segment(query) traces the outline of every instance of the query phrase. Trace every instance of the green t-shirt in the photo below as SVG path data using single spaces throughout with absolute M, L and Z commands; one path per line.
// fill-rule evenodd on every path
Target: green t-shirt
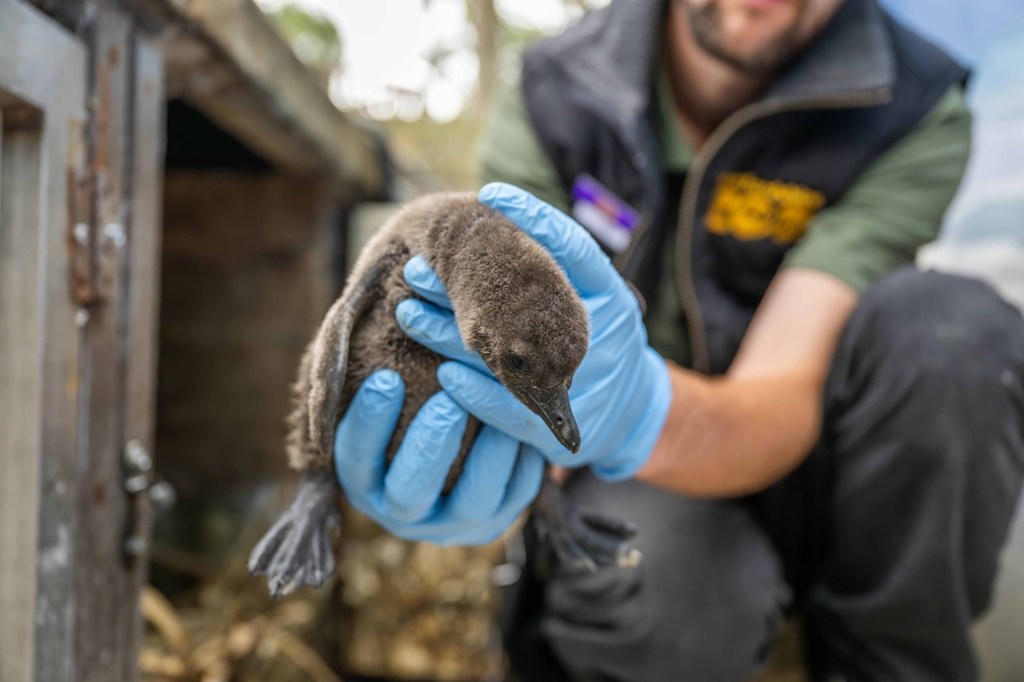
M 840 200 L 816 213 L 803 237 L 789 250 L 781 266 L 818 270 L 832 275 L 860 292 L 897 266 L 912 262 L 920 246 L 936 238 L 943 216 L 959 185 L 969 155 L 971 118 L 960 86 L 953 86 L 906 136 L 874 160 Z M 509 87 L 500 94 L 479 148 L 482 182 L 501 181 L 519 186 L 567 212 L 570 199 L 531 127 L 518 87 Z M 688 367 L 690 359 L 684 319 L 674 281 L 674 231 L 668 237 L 664 275 L 646 319 L 652 346 L 666 357 Z M 660 134 L 667 171 L 686 172 L 694 154 L 677 125 L 666 124 Z M 657 91 L 664 121 L 675 123 L 667 82 L 662 82 Z

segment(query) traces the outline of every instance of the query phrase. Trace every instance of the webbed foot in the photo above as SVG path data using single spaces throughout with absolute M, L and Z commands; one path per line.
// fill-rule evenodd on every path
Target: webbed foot
M 629 544 L 629 540 L 637 533 L 637 528 L 632 524 L 598 512 L 576 508 L 559 485 L 546 477 L 534 507 L 537 526 L 542 538 L 548 543 L 560 568 L 578 572 L 592 572 L 603 566 L 634 567 L 640 564 L 643 555 Z
M 334 570 L 335 561 L 329 538 L 329 530 L 338 524 L 340 517 L 337 507 L 338 487 L 331 472 L 306 473 L 301 482 L 296 497 L 289 507 L 253 549 L 247 566 L 251 575 L 267 575 L 269 592 L 275 597 L 289 593 L 305 585 L 319 587 Z

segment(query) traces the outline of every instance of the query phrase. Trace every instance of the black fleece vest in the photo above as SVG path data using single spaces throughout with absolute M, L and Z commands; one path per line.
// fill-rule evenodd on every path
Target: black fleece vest
M 822 33 L 787 70 L 763 99 L 725 122 L 702 149 L 689 172 L 680 212 L 670 215 L 663 197 L 664 178 L 657 135 L 656 106 L 647 105 L 638 116 L 609 110 L 608 100 L 593 94 L 602 82 L 584 83 L 557 62 L 574 58 L 571 36 L 565 47 L 542 46 L 525 54 L 522 87 L 530 122 L 567 188 L 579 174 L 589 173 L 642 212 L 642 225 L 629 249 L 615 260 L 621 271 L 645 297 L 654 293 L 663 235 L 678 221 L 677 281 L 688 323 L 695 369 L 714 374 L 724 373 L 732 361 L 753 314 L 782 261 L 815 212 L 838 201 L 871 162 L 912 129 L 951 86 L 966 79 L 966 72 L 937 48 L 896 22 L 871 0 L 848 0 Z M 615 14 L 610 12 L 583 29 L 592 31 L 599 20 L 598 35 L 614 30 Z M 651 93 L 656 61 L 645 65 L 649 77 L 637 85 Z M 887 50 L 884 58 L 863 60 L 859 50 Z M 876 72 L 871 79 L 857 73 L 858 68 Z M 857 45 L 867 37 L 874 42 Z

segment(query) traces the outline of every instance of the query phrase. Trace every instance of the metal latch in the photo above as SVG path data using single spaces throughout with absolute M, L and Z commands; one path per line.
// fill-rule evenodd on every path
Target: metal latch
M 137 440 L 131 440 L 126 444 L 123 456 L 124 480 L 124 488 L 129 497 L 129 516 L 124 543 L 124 553 L 131 558 L 144 556 L 149 551 L 149 539 L 152 513 L 162 511 L 171 507 L 176 501 L 176 492 L 171 484 L 163 480 L 154 469 L 152 458 L 144 446 Z
M 68 200 L 70 287 L 73 301 L 83 307 L 100 305 L 108 301 L 113 294 L 116 270 L 119 266 L 121 253 L 126 244 L 127 236 L 123 223 L 113 220 L 94 230 L 97 199 L 104 192 L 105 174 L 100 170 L 85 168 L 73 168 L 68 171 Z

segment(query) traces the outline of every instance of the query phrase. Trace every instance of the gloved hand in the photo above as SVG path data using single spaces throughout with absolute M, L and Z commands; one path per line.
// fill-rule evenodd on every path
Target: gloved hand
M 498 538 L 537 495 L 543 474 L 544 461 L 536 452 L 525 452 L 518 441 L 492 427 L 483 426 L 465 463 L 462 476 L 448 496 L 441 496 L 445 478 L 458 453 L 468 417 L 467 412 L 442 392 L 430 397 L 415 417 L 389 467 L 385 455 L 403 404 L 404 384 L 397 373 L 382 369 L 366 379 L 353 398 L 340 423 L 335 435 L 335 466 L 339 481 L 351 505 L 398 537 L 447 545 L 485 544 Z
M 458 362 L 443 363 L 438 372 L 440 383 L 453 400 L 480 420 L 528 444 L 550 462 L 567 467 L 591 466 L 595 474 L 608 481 L 629 479 L 647 461 L 664 425 L 671 399 L 671 387 L 666 363 L 648 344 L 639 306 L 632 292 L 590 235 L 572 219 L 526 192 L 508 184 L 492 183 L 481 189 L 479 200 L 504 214 L 552 254 L 579 293 L 590 315 L 591 335 L 589 350 L 575 375 L 569 396 L 582 437 L 581 451 L 575 456 L 558 443 L 541 419 L 517 400 L 495 379 L 479 356 L 468 351 L 462 343 L 443 285 L 420 256 L 409 260 L 404 271 L 407 282 L 425 301 L 407 298 L 396 307 L 398 323 L 412 339 Z

